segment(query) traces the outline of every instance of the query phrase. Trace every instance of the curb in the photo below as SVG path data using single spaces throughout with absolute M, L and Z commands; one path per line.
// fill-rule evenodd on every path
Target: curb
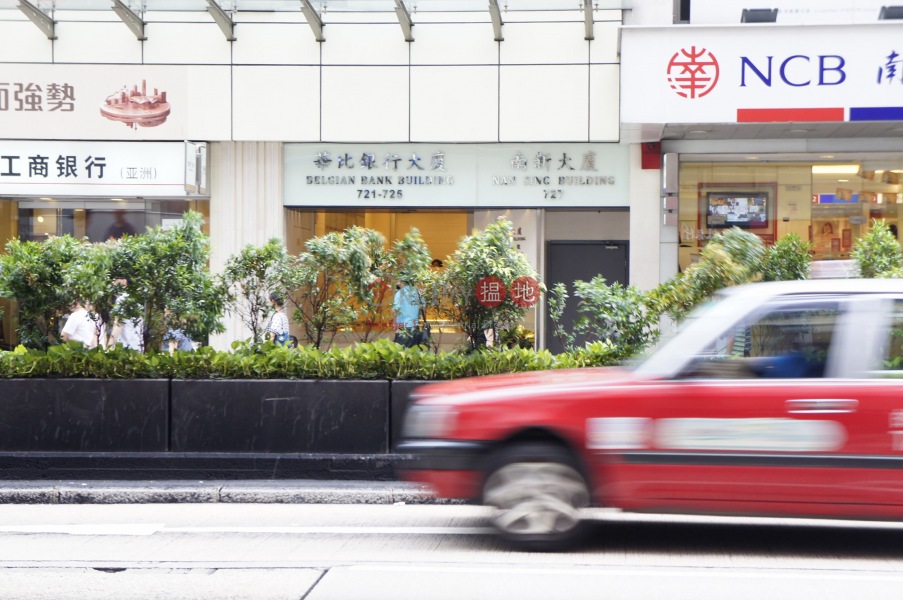
M 403 482 L 282 480 L 276 481 L 254 481 L 41 481 L 0 482 L 0 504 L 123 504 L 182 503 L 265 503 L 302 504 L 452 504 L 460 502 L 436 498 L 430 490 L 423 485 Z

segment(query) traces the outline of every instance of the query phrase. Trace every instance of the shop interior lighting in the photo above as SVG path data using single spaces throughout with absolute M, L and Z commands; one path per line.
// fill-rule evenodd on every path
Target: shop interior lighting
M 743 9 L 741 15 L 741 23 L 773 23 L 777 21 L 778 8 L 773 9 Z
M 591 0 L 584 0 L 584 7 L 585 35 L 585 40 L 594 40 L 593 21 L 593 8 Z
M 849 175 L 858 174 L 861 168 L 859 164 L 834 164 L 832 165 L 813 165 L 811 169 L 812 174 L 824 174 Z
M 493 27 L 494 35 L 494 40 L 497 42 L 505 41 L 502 35 L 502 29 L 503 23 L 497 0 L 489 0 L 489 9 Z
M 325 39 L 323 32 L 324 25 L 320 17 L 311 4 L 309 0 L 301 0 L 301 10 L 305 17 L 315 36 L 316 42 L 323 42 Z
M 234 34 L 234 22 L 232 19 L 215 0 L 207 0 L 208 5 L 207 10 L 211 15 L 226 37 L 226 40 L 231 42 L 237 39 Z
M 56 40 L 55 29 L 55 22 L 44 12 L 27 0 L 20 0 L 17 7 L 51 40 Z
M 903 19 L 903 6 L 882 6 L 880 10 L 878 20 L 894 20 Z
M 113 0 L 113 4 L 112 9 L 123 22 L 133 33 L 139 41 L 143 41 L 147 39 L 144 33 L 146 23 L 134 12 L 120 0 Z
M 395 12 L 397 16 L 404 35 L 405 41 L 408 42 L 413 42 L 414 38 L 412 33 L 413 23 L 409 13 L 402 0 L 395 0 Z

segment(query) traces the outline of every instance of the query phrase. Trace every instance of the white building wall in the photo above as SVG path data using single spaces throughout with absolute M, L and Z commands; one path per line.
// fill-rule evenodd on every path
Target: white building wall
M 212 144 L 210 151 L 211 194 L 210 229 L 212 248 L 210 265 L 213 272 L 221 272 L 229 256 L 247 245 L 262 245 L 273 237 L 282 239 L 285 231 L 284 212 L 282 205 L 282 169 L 283 161 L 282 144 L 275 142 L 228 142 Z M 227 315 L 225 333 L 211 337 L 210 345 L 219 349 L 228 349 L 231 342 L 249 337 L 251 332 L 237 318 Z

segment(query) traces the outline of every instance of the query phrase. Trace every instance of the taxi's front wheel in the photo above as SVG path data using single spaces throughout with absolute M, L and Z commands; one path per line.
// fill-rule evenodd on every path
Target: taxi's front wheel
M 587 525 L 581 520 L 579 509 L 589 505 L 590 497 L 587 482 L 572 455 L 562 447 L 550 444 L 533 443 L 511 446 L 503 449 L 490 459 L 483 488 L 483 503 L 494 508 L 492 522 L 503 538 L 518 548 L 528 550 L 560 550 L 571 546 L 583 536 Z

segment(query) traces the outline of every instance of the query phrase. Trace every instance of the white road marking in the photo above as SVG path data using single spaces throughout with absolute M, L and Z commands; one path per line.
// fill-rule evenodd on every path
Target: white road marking
M 270 527 L 210 526 L 170 527 L 163 524 L 63 524 L 53 525 L 0 526 L 0 534 L 57 534 L 95 536 L 107 535 L 130 536 L 147 536 L 159 533 L 240 534 L 257 534 L 261 533 L 282 534 L 401 535 L 485 535 L 495 532 L 491 527 L 362 527 L 340 526 L 294 526 Z
M 846 571 L 826 569 L 800 569 L 772 570 L 772 568 L 716 567 L 707 566 L 680 568 L 655 567 L 646 569 L 609 567 L 602 565 L 582 568 L 552 567 L 520 567 L 503 565 L 493 566 L 445 565 L 429 565 L 360 564 L 338 567 L 334 569 L 378 572 L 488 574 L 527 575 L 566 575 L 570 576 L 591 575 L 595 576 L 600 574 L 631 577 L 649 577 L 652 573 L 656 578 L 669 577 L 696 578 L 749 578 L 838 580 L 903 581 L 903 573 L 867 571 Z

